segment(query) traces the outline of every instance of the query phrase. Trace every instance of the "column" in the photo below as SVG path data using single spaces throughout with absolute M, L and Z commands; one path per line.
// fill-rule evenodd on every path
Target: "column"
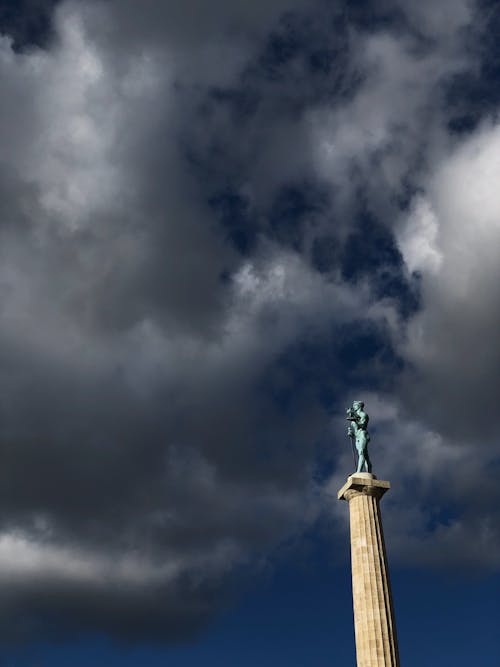
M 356 473 L 348 477 L 347 482 L 338 493 L 338 498 L 345 500 L 349 503 L 353 601 L 357 663 L 357 667 L 400 667 L 399 659 L 393 605 L 379 503 L 380 499 L 390 487 L 389 481 L 377 480 L 371 473 Z

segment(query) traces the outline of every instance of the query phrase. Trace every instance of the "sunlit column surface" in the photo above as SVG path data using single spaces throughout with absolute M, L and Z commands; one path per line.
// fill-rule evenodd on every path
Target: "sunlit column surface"
M 393 606 L 379 503 L 380 499 L 390 487 L 389 481 L 377 480 L 371 473 L 356 473 L 348 477 L 347 482 L 338 493 L 338 498 L 348 501 L 350 516 L 352 579 L 357 667 L 400 667 Z

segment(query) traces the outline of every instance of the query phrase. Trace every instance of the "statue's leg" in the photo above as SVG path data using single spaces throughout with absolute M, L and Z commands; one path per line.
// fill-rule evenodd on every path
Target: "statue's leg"
M 365 459 L 364 454 L 362 450 L 360 452 L 358 449 L 358 464 L 357 471 L 358 473 L 363 471 L 363 467 L 365 466 Z
M 368 452 L 367 448 L 366 447 L 364 454 L 365 461 L 367 472 L 371 473 L 372 471 L 372 465 Z

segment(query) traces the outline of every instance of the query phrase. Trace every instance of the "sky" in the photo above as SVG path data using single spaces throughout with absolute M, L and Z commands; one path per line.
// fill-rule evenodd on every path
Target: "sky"
M 500 6 L 490 0 L 253 0 L 0 0 L 0 667 L 254 665 L 288 667 L 355 664 L 350 577 L 347 506 L 335 497 L 353 466 L 345 425 L 345 408 L 355 399 L 364 400 L 369 417 L 374 473 L 393 484 L 382 505 L 402 664 L 498 667 L 498 597 L 500 593 L 500 344 L 500 113 Z

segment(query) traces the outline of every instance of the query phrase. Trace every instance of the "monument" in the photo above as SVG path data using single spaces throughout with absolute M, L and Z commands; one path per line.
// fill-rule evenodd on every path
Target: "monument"
M 357 458 L 356 472 L 349 476 L 346 483 L 338 493 L 338 499 L 346 500 L 349 505 L 353 602 L 357 667 L 400 667 L 393 605 L 379 501 L 390 487 L 389 481 L 378 480 L 372 472 L 372 466 L 368 452 L 369 434 L 367 429 L 369 418 L 361 401 L 354 401 L 352 407 L 347 410 L 348 430 Z

